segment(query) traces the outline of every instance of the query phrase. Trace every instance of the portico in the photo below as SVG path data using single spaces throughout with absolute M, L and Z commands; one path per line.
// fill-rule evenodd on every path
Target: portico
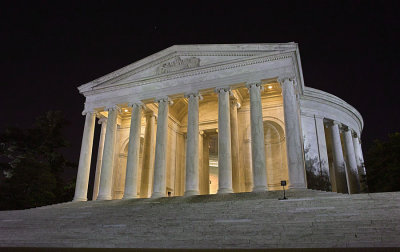
M 234 193 L 254 191 L 280 190 L 280 180 L 287 180 L 290 189 L 306 189 L 308 180 L 306 168 L 310 152 L 307 144 L 318 150 L 326 160 L 332 157 L 332 164 L 319 165 L 320 169 L 328 169 L 328 180 L 334 191 L 345 192 L 344 182 L 351 193 L 360 192 L 359 174 L 362 158 L 361 147 L 356 143 L 362 127 L 362 118 L 350 105 L 343 109 L 337 108 L 331 94 L 327 100 L 328 110 L 318 110 L 313 103 L 320 103 L 304 85 L 298 48 L 296 43 L 280 44 L 216 45 L 173 46 L 78 88 L 86 98 L 84 113 L 86 117 L 74 201 L 86 201 L 96 115 L 101 126 L 93 194 L 93 200 L 102 200 L 176 196 L 188 196 L 215 193 Z M 334 121 L 332 109 L 336 109 L 344 115 L 339 119 L 346 129 L 343 138 L 344 157 L 339 131 L 336 126 L 330 126 Z M 319 132 L 311 129 L 307 119 L 312 115 L 320 114 Z M 330 127 L 332 134 L 325 136 L 326 127 Z

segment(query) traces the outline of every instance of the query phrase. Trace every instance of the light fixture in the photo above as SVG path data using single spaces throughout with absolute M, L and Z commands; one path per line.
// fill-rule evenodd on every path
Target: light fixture
M 272 88 L 271 84 L 269 87 L 268 85 L 268 89 L 272 89 Z
M 126 112 L 128 112 L 128 109 L 123 110 Z
M 282 188 L 283 186 L 283 198 L 279 198 L 279 200 L 287 200 L 285 193 L 285 187 L 287 183 L 286 184 L 286 180 L 282 180 L 281 183 Z

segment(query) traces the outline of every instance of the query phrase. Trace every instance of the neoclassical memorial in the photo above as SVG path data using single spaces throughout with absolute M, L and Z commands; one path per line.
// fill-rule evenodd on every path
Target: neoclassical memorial
M 83 115 L 86 115 L 75 192 L 74 201 L 86 201 L 92 155 L 96 117 L 101 127 L 92 200 L 103 200 L 177 196 L 222 193 L 256 192 L 270 190 L 281 190 L 280 181 L 286 180 L 290 189 L 313 189 L 345 193 L 358 193 L 363 190 L 365 173 L 360 137 L 363 127 L 363 121 L 359 112 L 340 98 L 325 92 L 305 86 L 298 45 L 292 43 L 260 44 L 183 45 L 175 45 L 79 87 L 79 92 L 86 97 Z

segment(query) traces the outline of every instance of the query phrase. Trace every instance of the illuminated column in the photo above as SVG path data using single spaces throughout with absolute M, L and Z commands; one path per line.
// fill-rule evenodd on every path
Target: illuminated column
M 209 137 L 205 132 L 202 136 L 201 134 L 203 147 L 202 150 L 203 150 L 202 155 L 203 155 L 202 160 L 203 161 L 202 168 L 202 181 L 200 181 L 200 193 L 203 194 L 209 194 L 210 192 L 210 188 L 209 190 L 210 185 L 209 181 Z
M 344 141 L 346 153 L 348 164 L 346 167 L 347 176 L 348 180 L 349 192 L 350 194 L 359 193 L 360 191 L 360 187 L 358 175 L 358 171 L 357 167 L 356 158 L 354 150 L 353 138 L 352 137 L 351 131 L 347 126 L 344 130 Z
M 149 190 L 151 189 L 151 179 L 153 175 L 154 150 L 154 138 L 155 118 L 154 111 L 149 110 L 144 113 L 146 121 L 144 140 L 143 152 L 142 167 L 141 179 L 140 198 L 148 198 L 150 194 Z
M 106 131 L 107 122 L 107 118 L 103 117 L 98 120 L 99 125 L 100 123 L 101 125 L 101 130 L 99 143 L 97 159 L 95 177 L 93 191 L 93 196 L 92 200 L 96 200 L 98 195 L 100 180 L 102 161 L 105 135 Z
M 199 129 L 198 152 L 198 172 L 199 194 L 204 194 L 204 192 L 202 182 L 204 181 L 203 162 L 203 141 L 204 131 L 200 131 Z
M 238 101 L 236 99 L 232 99 L 230 105 L 230 114 L 231 138 L 231 142 L 232 164 L 232 176 L 233 190 L 236 194 L 236 192 L 240 192 L 240 173 L 239 152 L 239 143 L 238 122 L 237 110 L 239 106 L 239 105 Z
M 199 195 L 199 124 L 199 94 L 193 93 L 187 95 L 188 101 L 188 123 L 187 127 L 186 158 L 186 175 L 185 192 L 185 196 L 195 195 Z
M 132 107 L 131 123 L 128 147 L 128 153 L 126 171 L 126 177 L 124 194 L 123 199 L 137 198 L 137 175 L 139 163 L 140 145 L 141 121 L 142 107 L 142 103 L 136 103 L 128 105 Z
M 332 144 L 333 158 L 335 173 L 335 177 L 337 192 L 340 193 L 348 193 L 347 179 L 346 176 L 345 168 L 345 164 L 342 147 L 341 143 L 339 126 L 338 122 L 334 121 L 332 121 L 329 126 L 332 140 Z
M 156 146 L 155 153 L 154 172 L 153 189 L 152 198 L 166 197 L 166 155 L 167 141 L 168 119 L 168 112 L 169 108 L 168 106 L 170 102 L 168 97 L 164 97 L 155 101 L 158 102 L 158 118 L 157 123 Z
M 87 201 L 87 193 L 89 178 L 91 158 L 92 154 L 93 140 L 95 124 L 95 112 L 83 112 L 87 114 L 86 115 L 83 135 L 82 140 L 80 156 L 78 168 L 77 178 L 76 182 L 75 193 L 73 201 Z
M 367 192 L 368 190 L 368 188 L 366 180 L 366 174 L 364 165 L 364 161 L 361 146 L 361 142 L 356 133 L 354 131 L 353 134 L 353 142 L 355 155 L 358 171 L 360 187 L 361 192 Z
M 296 93 L 295 80 L 290 78 L 283 78 L 278 80 L 281 85 L 282 91 L 284 111 L 285 129 L 287 150 L 287 154 L 289 177 L 289 188 L 298 189 L 307 189 L 305 170 L 305 165 L 304 160 L 302 138 L 300 124 L 299 107 L 297 98 Z
M 262 113 L 261 94 L 261 82 L 255 83 L 248 83 L 247 85 L 250 95 L 250 106 L 251 128 L 251 141 L 252 157 L 253 179 L 253 191 L 255 192 L 268 190 L 267 189 L 266 165 L 264 140 L 263 117 Z
M 218 193 L 232 193 L 232 170 L 231 147 L 231 138 L 230 117 L 229 98 L 230 92 L 230 88 L 217 88 L 216 91 L 218 94 L 218 167 Z
M 104 146 L 103 155 L 103 159 L 101 169 L 99 193 L 97 200 L 112 200 L 112 190 L 113 170 L 115 142 L 117 125 L 117 119 L 118 113 L 120 109 L 116 106 L 112 106 L 114 107 L 107 108 L 108 112 L 107 126 L 106 131 Z

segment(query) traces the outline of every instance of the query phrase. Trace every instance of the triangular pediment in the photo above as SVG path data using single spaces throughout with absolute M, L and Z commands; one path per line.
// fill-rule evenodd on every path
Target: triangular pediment
M 282 44 L 244 44 L 222 45 L 178 45 L 170 47 L 127 66 L 102 77 L 79 87 L 80 92 L 105 88 L 127 83 L 161 77 L 182 72 L 189 71 L 231 63 L 260 55 L 271 55 L 292 50 L 297 48 L 297 43 L 286 43 Z

